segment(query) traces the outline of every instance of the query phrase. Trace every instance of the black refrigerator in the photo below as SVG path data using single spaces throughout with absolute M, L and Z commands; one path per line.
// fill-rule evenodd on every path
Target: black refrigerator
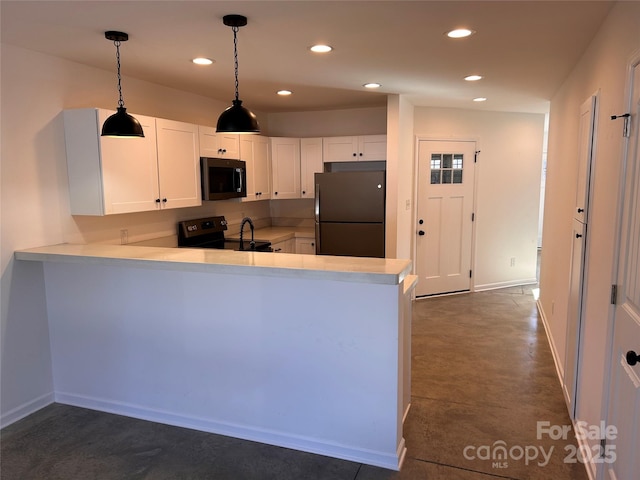
M 385 258 L 385 171 L 380 171 L 315 173 L 315 217 L 316 253 L 323 255 L 335 255 Z

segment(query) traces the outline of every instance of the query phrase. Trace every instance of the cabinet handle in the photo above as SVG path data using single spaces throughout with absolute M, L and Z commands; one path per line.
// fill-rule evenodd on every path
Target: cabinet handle
M 313 242 L 312 241 L 311 246 L 315 246 L 315 243 Z
M 631 350 L 626 353 L 626 360 L 628 365 L 631 366 L 635 366 L 639 361 L 640 363 L 640 355 L 636 354 L 636 352 L 632 350 Z
M 163 198 L 162 201 L 164 203 L 168 202 L 167 201 L 167 198 Z
M 278 195 L 278 192 L 274 192 L 275 195 Z
M 357 153 L 354 152 L 353 155 L 355 158 L 357 155 Z
M 582 234 L 576 233 L 575 237 L 578 238 L 582 238 L 583 235 Z
M 577 213 L 583 213 L 584 211 L 584 209 L 582 208 L 577 208 Z
M 420 236 L 424 236 L 425 234 L 426 233 L 422 230 L 419 230 L 418 233 Z
M 306 194 L 306 191 L 304 190 L 303 189 L 302 194 Z
M 359 156 L 363 156 L 363 153 L 359 153 Z
M 159 202 L 161 201 L 160 198 L 158 198 L 154 201 L 157 203 L 161 203 Z

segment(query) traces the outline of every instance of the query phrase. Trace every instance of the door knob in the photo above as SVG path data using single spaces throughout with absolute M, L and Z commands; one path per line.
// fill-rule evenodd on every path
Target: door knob
M 626 353 L 626 360 L 628 364 L 628 365 L 633 366 L 640 362 L 640 355 L 636 354 L 636 352 L 632 350 L 631 350 Z
M 418 233 L 420 236 L 424 236 L 425 234 L 426 233 L 422 230 L 419 230 Z

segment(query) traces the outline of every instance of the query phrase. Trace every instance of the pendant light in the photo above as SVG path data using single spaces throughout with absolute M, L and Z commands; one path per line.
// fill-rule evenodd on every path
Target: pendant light
M 132 116 L 126 113 L 122 93 L 120 67 L 120 43 L 128 40 L 128 34 L 122 32 L 112 31 L 106 31 L 105 38 L 114 42 L 116 47 L 117 73 L 119 97 L 117 112 L 106 119 L 102 127 L 102 136 L 131 137 L 144 137 L 143 129 L 139 121 Z
M 238 66 L 237 43 L 237 34 L 239 27 L 247 25 L 247 17 L 240 15 L 225 15 L 223 18 L 224 25 L 232 27 L 234 38 L 235 89 L 235 98 L 232 102 L 232 106 L 227 108 L 220 116 L 217 123 L 217 132 L 230 133 L 256 134 L 260 132 L 256 116 L 249 110 L 242 106 L 242 102 L 239 98 L 238 89 Z

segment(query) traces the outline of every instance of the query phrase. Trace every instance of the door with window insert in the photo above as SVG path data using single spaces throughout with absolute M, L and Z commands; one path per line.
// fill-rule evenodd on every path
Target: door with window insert
M 419 280 L 416 290 L 416 296 L 422 296 L 471 290 L 471 265 L 474 188 L 474 159 L 476 146 L 474 141 L 446 141 L 420 140 L 418 148 L 418 185 L 416 237 L 416 270 Z

